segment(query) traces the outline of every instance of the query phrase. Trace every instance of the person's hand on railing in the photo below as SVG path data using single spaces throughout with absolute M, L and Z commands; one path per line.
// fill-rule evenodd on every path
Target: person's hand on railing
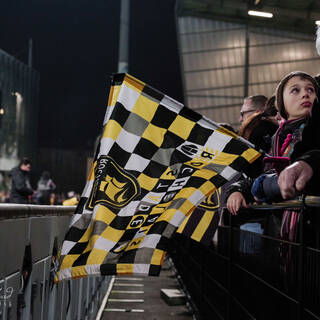
M 242 193 L 240 192 L 233 192 L 228 198 L 226 205 L 229 212 L 233 215 L 237 215 L 240 208 L 245 207 L 243 208 L 247 208 L 247 204 L 245 199 Z
M 285 200 L 293 198 L 303 191 L 307 183 L 311 178 L 313 174 L 313 170 L 310 165 L 309 165 L 304 161 L 297 161 L 283 170 L 280 174 L 278 181 L 279 186 L 280 190 L 282 196 Z

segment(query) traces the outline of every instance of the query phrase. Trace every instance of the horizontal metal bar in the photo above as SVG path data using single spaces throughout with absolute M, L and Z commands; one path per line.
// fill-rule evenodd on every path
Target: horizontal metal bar
M 182 55 L 195 54 L 199 53 L 212 52 L 222 51 L 240 49 L 244 49 L 247 47 L 243 46 L 235 46 L 233 47 L 225 47 L 210 49 L 199 50 L 187 51 L 182 52 Z M 266 47 L 264 46 L 268 47 L 278 45 L 285 45 L 298 43 L 305 42 L 310 42 L 310 40 L 290 40 L 292 41 L 281 42 L 265 43 L 250 45 L 249 48 Z
M 281 38 L 298 40 L 299 41 L 303 41 L 314 42 L 314 37 L 312 36 L 306 35 L 306 37 L 300 37 L 301 35 L 300 33 L 298 37 L 297 35 L 296 37 L 297 33 L 293 33 L 291 32 L 290 34 L 286 33 L 282 33 L 278 34 L 279 33 L 270 32 L 269 30 L 253 29 L 250 28 L 249 32 L 252 33 L 260 35 L 258 36 L 265 35 Z
M 197 98 L 224 98 L 239 99 L 243 99 L 243 96 L 239 96 L 225 95 L 204 95 L 190 94 L 192 95 L 188 95 L 188 97 Z
M 124 302 L 133 303 L 137 302 L 142 303 L 144 302 L 144 299 L 108 299 L 108 302 Z
M 207 106 L 203 107 L 193 108 L 192 109 L 197 111 L 200 110 L 212 110 L 228 108 L 233 107 L 239 107 L 240 109 L 241 105 L 241 102 L 240 102 L 236 104 L 221 105 L 215 106 Z
M 106 312 L 137 312 L 141 313 L 145 311 L 142 309 L 123 309 L 111 308 L 107 308 L 103 310 Z
M 319 57 L 312 57 L 310 58 L 300 59 L 290 60 L 274 61 L 259 63 L 251 64 L 248 66 L 252 67 L 263 66 L 279 64 L 290 63 L 295 63 L 302 62 L 319 60 Z M 192 73 L 208 72 L 213 71 L 223 70 L 236 69 L 243 68 L 246 66 L 244 65 L 235 65 L 231 66 L 219 67 L 214 68 L 202 69 L 191 70 L 187 70 L 183 71 L 187 74 Z
M 203 34 L 212 33 L 228 31 L 243 30 L 245 30 L 245 27 L 244 27 L 240 26 L 242 27 L 230 28 L 224 29 L 208 30 L 204 31 L 188 32 L 181 33 L 178 35 L 183 36 L 184 36 L 196 34 Z
M 137 291 L 121 290 L 112 290 L 111 293 L 116 293 L 121 294 L 119 293 L 124 294 L 122 293 L 127 294 L 142 294 L 145 292 L 143 291 Z
M 281 209 L 288 208 L 300 208 L 303 204 L 302 198 L 300 196 L 298 199 L 276 203 L 269 204 L 265 203 L 260 204 L 256 203 L 249 205 L 248 204 L 248 208 L 259 210 Z M 320 207 L 320 197 L 316 196 L 306 196 L 304 205 L 311 207 Z
M 187 90 L 186 92 L 198 92 L 210 90 L 216 90 L 236 88 L 241 88 L 244 86 L 242 82 L 241 84 L 231 85 L 227 86 L 213 87 L 206 88 L 192 89 Z M 278 84 L 280 80 L 276 80 L 274 81 L 257 82 L 253 82 L 249 83 L 249 86 L 259 85 L 274 84 Z
M 0 220 L 5 219 L 13 219 L 40 216 L 64 215 L 72 215 L 77 207 L 75 206 L 55 206 L 45 205 L 13 204 L 0 204 Z
M 134 277 L 132 278 L 117 276 L 116 279 L 117 280 L 133 281 L 142 281 L 145 279 L 143 278 L 138 278 Z
M 141 287 L 145 286 L 143 284 L 139 284 L 125 283 L 116 283 L 115 281 L 114 286 L 127 286 L 134 287 L 132 286 L 137 287 Z

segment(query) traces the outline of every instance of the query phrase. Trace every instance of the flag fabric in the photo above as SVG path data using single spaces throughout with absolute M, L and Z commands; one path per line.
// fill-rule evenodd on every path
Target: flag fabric
M 159 275 L 169 239 L 184 220 L 201 202 L 240 171 L 247 172 L 261 155 L 249 143 L 204 117 L 128 74 L 118 74 L 113 77 L 102 134 L 92 169 L 62 246 L 60 260 L 60 266 L 56 276 L 56 282 L 65 279 L 71 279 L 93 275 L 115 275 L 126 274 Z
M 220 215 L 219 209 L 220 207 L 220 199 L 221 187 L 217 191 L 208 197 L 201 203 L 196 207 L 192 213 L 187 216 L 178 228 L 176 232 L 188 237 L 207 246 L 211 246 L 213 242 L 213 238 L 218 227 Z

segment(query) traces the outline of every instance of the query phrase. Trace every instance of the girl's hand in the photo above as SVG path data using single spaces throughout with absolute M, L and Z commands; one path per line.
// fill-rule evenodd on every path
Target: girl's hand
M 242 193 L 240 192 L 233 192 L 229 197 L 226 204 L 229 211 L 232 215 L 237 215 L 238 212 L 241 207 L 247 208 L 247 204 L 245 199 Z

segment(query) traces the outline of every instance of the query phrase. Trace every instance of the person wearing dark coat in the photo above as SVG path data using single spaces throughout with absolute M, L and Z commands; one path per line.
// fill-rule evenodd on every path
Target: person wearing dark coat
M 29 173 L 31 169 L 31 161 L 27 158 L 23 158 L 20 162 L 18 166 L 13 168 L 11 171 L 11 191 L 10 202 L 18 204 L 28 204 L 28 197 L 34 193 L 34 191 L 31 186 L 29 179 Z

